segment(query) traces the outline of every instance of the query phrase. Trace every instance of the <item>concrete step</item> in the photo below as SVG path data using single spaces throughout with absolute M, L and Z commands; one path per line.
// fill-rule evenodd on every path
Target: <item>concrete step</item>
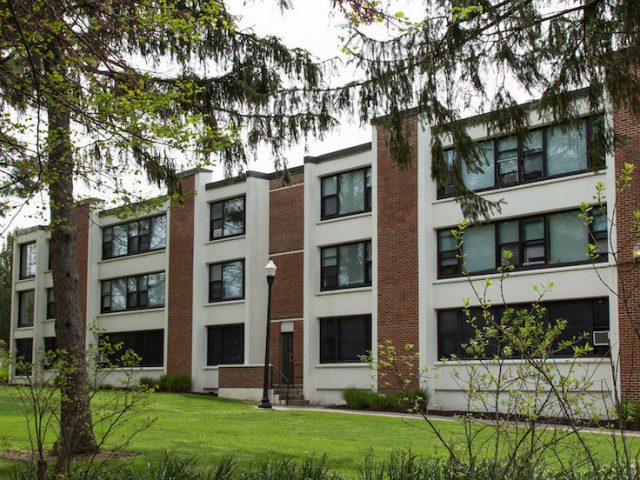
M 274 388 L 273 391 L 274 394 L 282 395 L 286 395 L 288 391 L 290 396 L 293 395 L 302 395 L 303 393 L 303 389 L 301 388 L 290 388 L 287 392 L 287 388 Z
M 291 406 L 308 406 L 310 402 L 308 401 L 310 400 L 294 400 L 290 399 L 288 405 Z

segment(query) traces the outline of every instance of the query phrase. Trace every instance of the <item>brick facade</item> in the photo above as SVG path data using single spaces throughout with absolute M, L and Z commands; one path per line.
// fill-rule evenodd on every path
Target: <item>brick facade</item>
M 385 139 L 385 130 L 383 126 L 378 126 L 377 162 L 377 205 L 378 217 L 377 221 L 378 241 L 377 252 L 378 264 L 377 295 L 378 319 L 378 344 L 390 340 L 397 350 L 403 349 L 406 344 L 418 345 L 419 312 L 418 307 L 419 288 L 418 279 L 418 215 L 417 134 L 417 116 L 411 116 L 404 119 L 405 134 L 410 144 L 414 146 L 408 166 L 402 170 L 398 170 Z M 390 389 L 386 382 L 391 380 L 393 376 L 389 375 L 379 381 L 378 387 L 382 390 Z M 396 386 L 393 381 L 391 387 Z
M 639 242 L 638 235 L 633 233 L 634 211 L 640 209 L 640 171 L 636 170 L 631 185 L 618 195 L 616 202 L 617 247 L 619 272 L 618 283 L 618 317 L 620 360 L 620 388 L 622 398 L 640 398 L 640 265 L 636 265 L 632 255 L 633 246 Z M 629 163 L 639 166 L 638 157 L 640 150 L 640 123 L 638 118 L 624 108 L 614 110 L 614 126 L 616 134 L 621 143 L 615 152 L 615 169 L 617 178 L 624 164 Z M 610 213 L 614 205 L 610 203 L 608 207 Z
M 88 242 L 90 219 L 92 200 L 88 200 L 78 204 L 74 212 L 74 221 L 76 228 L 75 236 L 76 252 L 76 263 L 78 272 L 80 308 L 82 313 L 85 328 L 82 333 L 86 332 L 88 291 L 87 289 L 88 281 Z
M 218 371 L 219 373 L 218 381 L 220 388 L 263 388 L 263 378 L 264 370 L 262 366 L 230 366 L 220 366 Z
M 278 268 L 272 295 L 272 320 L 299 319 L 303 318 L 303 298 L 304 292 L 303 283 L 304 255 L 301 251 L 304 247 L 304 172 L 296 171 L 291 177 L 290 185 L 285 185 L 280 177 L 270 180 L 270 254 Z M 294 361 L 294 383 L 302 385 L 303 357 L 303 323 L 297 320 L 294 324 L 294 343 L 293 347 Z M 282 370 L 280 346 L 281 330 L 280 321 L 271 324 L 270 347 L 270 362 L 276 366 L 274 382 L 278 383 L 278 370 Z
M 185 197 L 183 205 L 172 203 L 170 209 L 169 230 L 168 235 L 169 239 L 168 296 L 167 300 L 168 312 L 168 326 L 167 337 L 168 343 L 167 362 L 167 374 L 182 373 L 191 375 L 192 357 L 193 284 L 194 226 L 194 203 L 195 175 L 185 177 L 181 181 Z

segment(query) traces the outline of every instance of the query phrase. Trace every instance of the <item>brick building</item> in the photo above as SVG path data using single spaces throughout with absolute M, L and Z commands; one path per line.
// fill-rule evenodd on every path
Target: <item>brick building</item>
M 469 281 L 479 284 L 487 277 L 495 279 L 504 250 L 513 251 L 515 268 L 504 288 L 509 304 L 524 304 L 537 298 L 532 286 L 551 281 L 556 285 L 544 298 L 550 316 L 568 320 L 567 333 L 587 332 L 595 347 L 593 354 L 577 362 L 592 377 L 594 392 L 613 389 L 610 358 L 622 358 L 619 387 L 623 396 L 638 398 L 636 312 L 623 307 L 607 286 L 626 285 L 633 290 L 638 281 L 632 251 L 638 240 L 631 232 L 631 222 L 640 194 L 637 181 L 617 199 L 614 181 L 624 162 L 636 163 L 639 123 L 627 112 L 616 109 L 593 112 L 585 110 L 581 121 L 564 129 L 531 112 L 531 135 L 525 143 L 510 135 L 490 136 L 484 126 L 469 127 L 469 134 L 480 143 L 486 162 L 483 172 L 462 172 L 467 184 L 491 200 L 504 199 L 503 210 L 489 222 L 466 230 L 462 266 L 450 231 L 463 217 L 448 187 L 438 189 L 431 179 L 430 129 L 409 113 L 404 122 L 413 146 L 410 166 L 398 172 L 384 139 L 384 127 L 374 124 L 371 143 L 305 159 L 304 165 L 291 169 L 291 182 L 285 183 L 280 175 L 254 172 L 227 181 L 211 182 L 211 172 L 201 170 L 182 173 L 183 190 L 195 192 L 181 205 L 165 205 L 146 217 L 124 221 L 95 201 L 78 209 L 79 266 L 87 321 L 142 355 L 140 374 L 189 373 L 196 391 L 214 391 L 224 397 L 258 399 L 261 393 L 266 325 L 267 291 L 264 267 L 270 258 L 278 267 L 273 293 L 270 347 L 273 383 L 299 385 L 306 400 L 316 403 L 341 403 L 341 391 L 347 387 L 372 388 L 371 367 L 359 357 L 387 339 L 399 348 L 412 343 L 420 353 L 420 367 L 436 373 L 421 381 L 433 394 L 435 406 L 464 410 L 465 404 L 453 373 L 465 361 L 461 346 L 470 336 L 461 308 L 465 298 L 472 297 Z M 11 350 L 37 364 L 43 350 L 55 344 L 46 230 L 37 227 L 20 231 L 15 242 Z M 596 158 L 591 145 L 598 126 L 605 124 L 629 138 L 607 158 Z M 592 201 L 598 182 L 605 184 L 609 217 L 615 212 L 614 222 L 607 222 L 607 213 L 596 212 L 591 227 L 578 217 L 579 204 Z M 595 264 L 586 260 L 587 243 L 596 243 L 602 253 Z M 446 158 L 455 159 L 449 142 L 443 139 Z M 441 358 L 455 353 L 459 362 L 440 362 Z M 623 267 L 616 272 L 613 250 Z M 21 372 L 12 372 L 12 380 L 19 381 Z

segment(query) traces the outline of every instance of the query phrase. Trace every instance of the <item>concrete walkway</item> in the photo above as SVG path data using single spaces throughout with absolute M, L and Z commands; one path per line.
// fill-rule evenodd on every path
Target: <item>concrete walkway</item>
M 283 411 L 303 411 L 336 414 L 358 415 L 396 418 L 406 420 L 412 420 L 425 421 L 424 417 L 419 414 L 391 412 L 381 412 L 371 411 L 353 410 L 338 408 L 330 408 L 319 406 L 288 406 L 274 405 L 272 410 Z M 579 432 L 605 435 L 611 435 L 611 431 L 603 427 L 604 428 L 581 428 Z M 431 414 L 426 417 L 432 421 L 459 422 L 457 418 L 452 416 L 436 415 Z M 541 427 L 556 428 L 571 430 L 567 425 L 547 424 L 541 423 Z M 628 437 L 640 438 L 640 431 L 630 430 L 626 430 L 625 433 Z M 620 431 L 615 431 L 618 435 Z

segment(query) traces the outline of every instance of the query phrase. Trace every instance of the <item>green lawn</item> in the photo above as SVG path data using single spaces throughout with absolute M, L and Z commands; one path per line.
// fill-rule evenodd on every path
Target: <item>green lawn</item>
M 422 420 L 301 411 L 268 411 L 256 409 L 254 405 L 235 401 L 222 400 L 207 396 L 153 393 L 151 410 L 158 422 L 134 439 L 129 449 L 143 454 L 127 460 L 141 463 L 156 460 L 166 451 L 185 456 L 194 457 L 203 464 L 211 464 L 222 457 L 233 455 L 239 465 L 254 465 L 282 457 L 302 458 L 308 453 L 327 454 L 329 468 L 348 475 L 353 475 L 366 453 L 371 450 L 379 460 L 395 449 L 410 449 L 419 454 L 444 454 L 434 435 L 426 430 L 426 426 Z M 0 391 L 0 449 L 28 449 L 28 440 L 24 420 L 18 405 L 11 395 L 12 388 L 2 387 Z M 599 454 L 609 458 L 612 454 L 607 435 L 591 435 L 590 441 L 596 443 Z M 462 435 L 462 429 L 457 422 L 443 421 L 439 422 L 445 435 Z M 0 476 L 11 468 L 11 462 L 1 461 Z

